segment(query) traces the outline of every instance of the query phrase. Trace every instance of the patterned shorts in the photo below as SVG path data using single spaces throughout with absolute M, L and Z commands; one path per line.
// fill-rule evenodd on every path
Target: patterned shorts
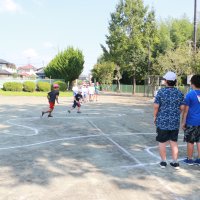
M 197 143 L 199 143 L 200 141 L 200 126 L 190 126 L 186 127 L 186 128 L 184 132 L 184 142 L 192 143 L 192 144 L 196 142 Z

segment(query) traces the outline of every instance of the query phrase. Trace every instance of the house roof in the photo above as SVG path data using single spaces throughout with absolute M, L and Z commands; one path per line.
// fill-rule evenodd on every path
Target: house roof
M 18 70 L 23 70 L 30 69 L 37 70 L 35 67 L 29 64 L 28 65 L 19 67 Z
M 8 64 L 10 63 L 2 59 L 0 59 L 0 64 Z
M 12 73 L 11 73 L 6 70 L 1 70 L 0 68 L 0 75 L 12 75 Z
M 15 64 L 14 64 L 2 59 L 0 59 L 0 64 L 4 64 L 8 66 L 10 67 L 8 68 L 12 68 L 16 69 L 16 68 Z

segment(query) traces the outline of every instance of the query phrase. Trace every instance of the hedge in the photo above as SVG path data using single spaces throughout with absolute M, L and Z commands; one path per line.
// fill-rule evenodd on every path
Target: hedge
M 46 82 L 39 82 L 38 81 L 37 86 L 38 91 L 41 91 L 46 92 L 50 91 L 51 87 L 50 83 Z
M 66 91 L 67 87 L 67 84 L 65 82 L 61 81 L 57 81 L 52 84 L 58 84 L 59 86 L 59 91 L 64 91 L 62 92 Z
M 30 81 L 25 81 L 23 84 L 24 91 L 29 92 L 34 92 L 36 88 L 36 84 L 34 82 Z
M 22 91 L 23 89 L 23 84 L 18 82 L 7 82 L 3 84 L 3 90 L 8 91 Z

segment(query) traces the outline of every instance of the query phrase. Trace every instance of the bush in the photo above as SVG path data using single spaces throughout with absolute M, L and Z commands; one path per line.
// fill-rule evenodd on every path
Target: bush
M 29 92 L 34 92 L 36 87 L 36 84 L 34 82 L 30 81 L 25 81 L 23 84 L 24 91 Z
M 8 91 L 22 91 L 23 90 L 23 86 L 22 83 L 16 82 L 7 82 L 3 84 L 3 90 Z
M 50 87 L 50 83 L 46 82 L 38 82 L 37 85 L 38 92 L 39 91 L 47 92 L 50 91 L 51 85 Z
M 64 90 L 65 92 L 67 88 L 67 84 L 65 82 L 61 81 L 57 81 L 52 84 L 58 84 L 59 86 L 59 90 L 64 92 Z

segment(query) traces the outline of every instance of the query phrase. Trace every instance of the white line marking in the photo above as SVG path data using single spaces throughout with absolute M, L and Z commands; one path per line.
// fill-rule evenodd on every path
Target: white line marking
M 167 185 L 166 184 L 166 183 L 153 175 L 151 171 L 146 168 L 144 167 L 146 166 L 141 166 L 145 163 L 142 163 L 130 153 L 124 148 L 116 142 L 113 140 L 108 136 L 99 128 L 91 121 L 88 120 L 88 121 L 91 125 L 97 129 L 98 129 L 101 134 L 102 135 L 106 137 L 109 141 L 115 145 L 124 153 L 130 158 L 135 161 L 138 165 L 142 165 L 140 166 L 144 168 L 143 169 L 151 175 L 155 177 L 156 180 L 161 184 L 173 195 L 176 200 L 183 200 L 182 198 L 177 196 L 177 195 L 173 190 L 172 188 Z
M 145 151 L 150 155 L 158 160 L 160 160 L 160 157 L 151 151 L 151 149 L 155 149 L 159 147 L 157 146 L 151 146 L 153 147 L 149 147 L 145 148 Z M 188 145 L 184 144 L 186 145 L 178 145 L 178 147 L 185 147 Z M 180 161 L 184 159 L 185 158 L 179 158 L 178 161 Z M 170 146 L 168 145 L 165 147 L 170 148 Z
M 24 145 L 15 146 L 7 147 L 0 148 L 0 150 L 4 150 L 15 149 L 29 147 L 40 145 L 44 144 L 51 143 L 59 141 L 73 140 L 78 139 L 86 138 L 95 137 L 99 137 L 99 135 L 89 135 L 85 136 L 79 136 L 75 137 L 63 138 L 52 140 L 50 140 L 42 142 L 35 143 Z
M 14 134 L 11 135 L 25 136 L 33 136 L 38 135 L 39 131 L 38 133 L 38 129 L 34 128 L 33 128 L 29 126 L 22 125 L 11 122 L 11 121 L 16 120 L 18 119 L 13 119 L 5 121 L 9 124 L 16 126 L 22 127 L 27 129 L 31 129 L 29 130 L 36 132 L 34 134 L 28 135 Z

